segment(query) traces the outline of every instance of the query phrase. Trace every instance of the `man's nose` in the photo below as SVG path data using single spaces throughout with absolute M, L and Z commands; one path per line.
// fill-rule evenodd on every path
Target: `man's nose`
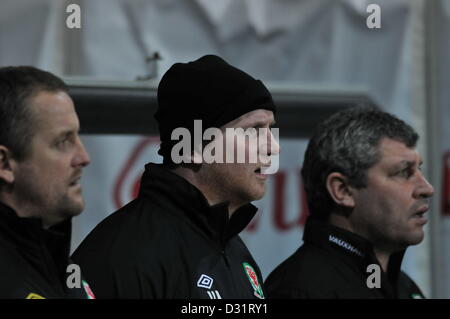
M 269 138 L 268 147 L 268 155 L 276 155 L 280 153 L 281 149 L 280 145 L 279 144 L 279 139 L 278 128 L 271 128 L 273 129 L 269 129 L 269 133 L 268 140 Z
M 89 155 L 86 150 L 83 144 L 79 138 L 78 139 L 79 147 L 77 153 L 74 158 L 74 166 L 80 166 L 84 167 L 90 164 L 90 159 Z
M 427 198 L 432 197 L 434 193 L 434 189 L 433 187 L 428 181 L 422 173 L 420 173 L 419 180 L 419 184 L 415 192 L 415 197 L 423 197 Z

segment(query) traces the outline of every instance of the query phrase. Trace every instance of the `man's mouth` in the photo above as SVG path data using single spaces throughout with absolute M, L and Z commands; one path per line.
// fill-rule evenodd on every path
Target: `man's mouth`
M 264 167 L 260 167 L 256 169 L 255 169 L 254 173 L 256 174 L 257 178 L 265 180 L 268 178 L 268 175 L 263 173 L 264 171 Z
M 416 220 L 422 224 L 425 224 L 427 221 L 427 219 L 425 215 L 429 208 L 429 206 L 427 205 L 422 205 L 412 216 L 412 218 Z
M 69 184 L 69 186 L 76 186 L 80 185 L 81 176 L 78 177 Z
M 266 164 L 261 166 L 256 169 L 255 168 L 255 172 L 262 174 L 268 174 L 265 172 L 271 168 L 271 164 L 267 165 Z
M 419 215 L 423 216 L 429 209 L 429 206 L 426 204 L 418 208 L 416 212 L 414 215 Z

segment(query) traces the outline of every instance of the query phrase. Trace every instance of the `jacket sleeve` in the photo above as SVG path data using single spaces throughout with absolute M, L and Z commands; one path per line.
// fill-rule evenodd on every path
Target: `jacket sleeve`
M 135 249 L 129 246 L 126 250 L 122 245 L 118 245 L 107 248 L 103 246 L 103 250 L 96 249 L 96 243 L 83 242 L 71 257 L 80 267 L 83 275 L 89 284 L 96 298 L 100 299 L 104 298 L 111 299 L 125 299 L 129 298 L 138 299 L 147 298 L 145 299 L 164 298 L 164 289 L 165 269 L 163 265 L 158 266 L 158 261 L 156 256 L 150 262 Z
M 148 238 L 135 237 L 131 233 L 126 239 L 122 238 L 112 241 L 107 238 L 113 236 L 113 232 L 108 232 L 108 236 L 98 236 L 95 232 L 87 237 L 72 255 L 72 259 L 80 266 L 83 275 L 89 284 L 96 298 L 104 298 L 113 299 L 117 298 L 150 299 L 173 298 L 177 292 L 179 271 L 176 271 L 180 263 L 172 257 L 175 249 L 171 244 L 170 237 L 174 235 L 167 231 L 164 238 L 156 240 Z
M 25 298 L 29 292 L 23 290 L 25 277 L 24 276 L 27 272 L 25 266 L 19 261 L 17 257 L 8 250 L 1 246 L 0 247 L 0 299 L 21 298 L 19 299 Z

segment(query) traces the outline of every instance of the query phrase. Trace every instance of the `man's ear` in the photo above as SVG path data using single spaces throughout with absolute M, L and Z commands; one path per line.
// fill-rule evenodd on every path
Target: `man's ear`
M 329 174 L 326 180 L 326 186 L 329 193 L 332 199 L 339 205 L 349 208 L 353 208 L 355 205 L 354 195 L 351 187 L 348 182 L 348 178 L 342 174 L 338 172 L 334 172 Z
M 0 145 L 0 180 L 2 180 L 8 184 L 12 184 L 14 181 L 13 163 L 14 159 L 12 157 L 11 151 L 6 147 L 2 145 Z

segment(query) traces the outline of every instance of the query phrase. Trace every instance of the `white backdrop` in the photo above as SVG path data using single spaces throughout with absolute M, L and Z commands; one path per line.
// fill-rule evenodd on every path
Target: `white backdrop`
M 365 86 L 378 104 L 412 124 L 423 137 L 419 149 L 426 154 L 424 59 L 425 50 L 423 10 L 424 0 L 289 0 L 98 0 L 94 1 L 28 0 L 3 0 L 0 4 L 0 65 L 29 64 L 44 68 L 61 75 L 81 75 L 104 79 L 132 80 L 147 73 L 144 58 L 156 51 L 162 55 L 155 83 L 171 64 L 195 59 L 205 54 L 218 54 L 234 65 L 266 82 L 286 83 L 327 88 L 335 86 Z M 255 230 L 244 232 L 243 237 L 260 264 L 265 278 L 276 264 L 295 250 L 300 245 L 301 227 L 296 222 L 301 214 L 298 172 L 303 158 L 304 140 L 282 140 L 281 166 L 285 174 L 284 209 L 274 210 L 276 184 L 274 179 L 270 180 L 268 195 L 257 204 L 262 210 Z M 117 185 L 118 176 L 143 137 L 135 136 L 82 136 L 92 159 L 92 164 L 87 168 L 83 182 L 87 203 L 86 212 L 74 221 L 73 247 L 103 218 L 116 209 L 114 190 L 120 188 L 122 201 L 131 198 L 132 186 Z M 404 267 L 430 297 L 430 257 L 427 239 L 420 245 L 409 249 Z M 147 144 L 126 175 L 133 182 L 146 161 L 160 161 L 156 154 L 154 145 Z M 450 117 L 448 90 L 445 86 L 448 72 L 442 72 L 440 102 L 445 136 L 450 136 L 448 121 Z M 66 6 L 70 3 L 77 3 L 81 6 L 82 29 L 68 29 L 65 24 Z M 382 23 L 381 29 L 368 29 L 366 25 L 368 3 L 380 4 Z M 441 67 L 448 67 L 447 23 L 447 29 L 441 31 Z M 448 11 L 443 11 L 441 19 L 446 22 L 449 16 Z M 442 239 L 448 238 L 450 223 L 448 229 L 443 229 Z M 450 149 L 449 138 L 445 139 L 444 151 Z
M 437 59 L 436 63 L 437 67 L 437 101 L 441 115 L 439 125 L 442 132 L 441 139 L 442 146 L 441 153 L 443 157 L 443 169 L 442 184 L 436 187 L 442 187 L 442 212 L 444 213 L 440 230 L 441 246 L 442 252 L 439 252 L 443 257 L 441 266 L 445 269 L 443 281 L 445 282 L 445 297 L 450 298 L 450 271 L 447 270 L 450 268 L 450 93 L 449 86 L 450 80 L 449 76 L 450 54 L 450 43 L 448 39 L 448 32 L 450 29 L 450 1 L 441 0 L 436 25 L 436 33 L 439 40 L 437 43 Z

